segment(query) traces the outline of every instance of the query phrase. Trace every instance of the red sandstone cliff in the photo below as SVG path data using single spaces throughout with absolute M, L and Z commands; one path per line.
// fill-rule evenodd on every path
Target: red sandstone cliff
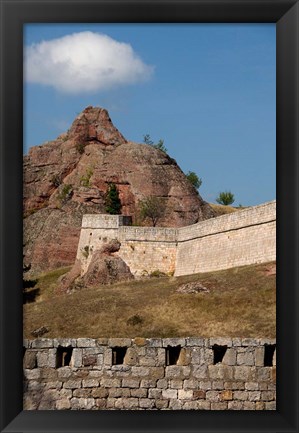
M 114 182 L 118 188 L 124 215 L 132 215 L 136 222 L 139 200 L 151 195 L 162 197 L 166 200 L 166 215 L 158 224 L 162 226 L 177 227 L 191 224 L 214 216 L 214 211 L 202 199 L 172 158 L 151 146 L 127 141 L 112 123 L 107 111 L 101 108 L 87 107 L 75 120 L 67 133 L 59 136 L 56 140 L 32 148 L 24 158 L 24 239 L 25 261 L 30 264 L 34 273 L 72 264 L 75 259 L 82 217 L 83 213 L 104 213 L 104 197 L 109 183 Z

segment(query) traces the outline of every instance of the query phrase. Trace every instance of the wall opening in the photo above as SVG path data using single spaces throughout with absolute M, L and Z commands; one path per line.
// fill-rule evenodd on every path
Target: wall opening
M 213 359 L 213 363 L 214 365 L 218 363 L 222 362 L 222 361 L 227 350 L 227 346 L 225 344 L 224 346 L 215 344 L 212 348 L 214 357 Z
M 180 354 L 181 350 L 181 346 L 180 345 L 178 346 L 168 346 L 166 349 L 166 366 L 172 365 L 176 365 L 178 361 Z
M 124 359 L 127 351 L 127 347 L 113 347 L 112 350 L 112 365 L 119 365 L 124 363 Z
M 264 366 L 273 366 L 273 358 L 276 347 L 276 345 L 266 344 L 265 343 L 264 350 Z
M 69 347 L 59 347 L 57 348 L 56 357 L 56 368 L 58 368 L 68 366 L 70 365 L 70 363 L 72 355 L 73 348 Z

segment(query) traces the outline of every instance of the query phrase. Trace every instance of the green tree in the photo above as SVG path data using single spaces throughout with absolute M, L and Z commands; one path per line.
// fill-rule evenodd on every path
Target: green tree
M 220 192 L 218 197 L 216 199 L 217 203 L 224 205 L 230 205 L 235 202 L 234 195 L 229 191 L 223 191 L 225 192 Z
M 199 189 L 202 184 L 202 179 L 198 177 L 196 173 L 192 171 L 188 171 L 188 173 L 186 175 L 187 178 L 196 189 Z
M 114 183 L 110 183 L 107 190 L 105 198 L 105 209 L 107 213 L 117 215 L 121 213 L 121 203 L 118 190 L 115 184 Z
M 165 153 L 167 153 L 167 149 L 164 145 L 164 141 L 165 140 L 161 139 L 156 143 L 154 143 L 151 139 L 150 135 L 148 134 L 147 134 L 143 136 L 143 142 L 146 144 L 150 145 L 155 148 L 164 152 Z
M 140 216 L 142 220 L 149 219 L 154 227 L 156 226 L 158 221 L 164 216 L 166 208 L 166 205 L 164 200 L 155 196 L 150 196 L 139 202 L 140 212 Z

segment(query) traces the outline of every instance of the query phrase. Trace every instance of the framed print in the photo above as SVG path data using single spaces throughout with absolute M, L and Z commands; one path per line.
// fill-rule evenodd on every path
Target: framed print
M 35 2 L 1 0 L 1 367 L 1 432 L 48 431 L 254 431 L 297 432 L 298 368 L 298 96 L 298 2 L 294 0 L 190 2 L 64 1 L 57 3 L 46 0 Z M 170 145 L 162 131 L 173 129 L 182 142 L 199 113 L 209 133 L 202 137 L 196 127 L 188 132 L 206 141 L 225 139 L 230 116 L 238 126 L 225 147 L 211 147 L 210 159 L 216 152 L 213 168 L 227 183 L 210 193 L 220 206 L 205 202 L 205 180 L 212 185 L 212 173 L 197 174 L 193 159 L 184 159 L 188 151 L 196 152 L 190 143 L 172 155 Z M 232 171 L 246 171 L 254 155 L 256 160 L 251 189 L 262 199 L 233 206 L 235 193 L 227 185 Z M 275 101 L 276 105 L 276 175 L 277 207 L 272 192 L 262 193 L 275 177 L 275 159 L 268 142 L 275 143 Z M 244 167 L 236 153 L 237 133 L 243 138 Z M 145 105 L 128 115 L 129 98 Z M 200 49 L 210 62 L 210 69 L 198 62 Z M 156 67 L 158 56 L 164 57 L 165 71 Z M 58 110 L 68 104 L 72 119 Z M 59 132 L 41 146 L 50 130 Z M 267 46 L 259 25 L 272 40 Z M 157 126 L 151 119 L 156 112 L 161 116 Z M 218 111 L 217 93 L 225 96 Z M 168 103 L 178 109 L 167 114 Z M 245 72 L 247 67 L 253 68 L 249 79 Z M 248 29 L 246 44 L 241 31 Z M 245 111 L 245 122 L 236 107 Z M 242 188 L 241 174 L 235 188 Z M 105 61 L 94 54 L 100 49 Z M 259 89 L 257 77 L 262 77 L 263 85 Z M 182 157 L 185 172 L 178 166 Z M 257 50 L 263 63 L 256 61 Z M 213 40 L 218 50 L 212 51 Z

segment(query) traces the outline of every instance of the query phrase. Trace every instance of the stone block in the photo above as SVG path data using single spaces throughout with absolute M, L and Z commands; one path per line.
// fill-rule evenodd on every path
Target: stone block
M 233 394 L 232 390 L 225 390 L 221 391 L 219 395 L 219 399 L 222 401 L 228 401 L 232 400 L 233 396 Z
M 244 406 L 244 402 L 242 401 L 229 401 L 228 404 L 228 410 L 243 410 Z
M 265 408 L 265 403 L 263 402 L 257 401 L 255 404 L 255 410 L 264 410 Z
M 268 381 L 270 379 L 271 367 L 261 367 L 257 369 L 257 377 L 258 381 Z
M 207 350 L 208 349 L 206 349 L 202 347 L 192 347 L 191 350 L 191 363 L 194 365 L 202 365 L 206 363 L 205 355 Z
M 228 348 L 222 360 L 222 363 L 226 365 L 230 365 L 231 366 L 236 365 L 237 361 L 237 352 L 235 348 Z
M 147 345 L 148 341 L 146 338 L 139 337 L 135 337 L 137 338 L 134 338 L 133 343 L 134 344 L 138 346 L 143 346 Z
M 108 338 L 97 338 L 96 341 L 96 345 L 101 347 L 102 346 L 107 346 L 108 342 Z
M 206 365 L 201 365 L 203 366 L 194 366 L 193 369 L 193 374 L 194 378 L 199 379 L 206 379 L 208 374 L 208 369 Z
M 147 339 L 147 345 L 150 347 L 162 347 L 162 339 L 160 338 L 150 338 L 152 339 Z
M 158 365 L 158 363 L 154 357 L 142 357 L 138 359 L 140 360 L 139 361 L 138 365 L 140 366 L 149 367 L 153 367 L 157 365 Z M 133 364 L 136 365 L 136 363 Z
M 45 384 L 45 389 L 61 389 L 62 387 L 62 382 L 60 381 L 50 381 Z
M 162 396 L 162 390 L 160 389 L 149 389 L 148 392 L 148 397 L 152 399 L 160 399 Z
M 236 366 L 234 367 L 233 368 L 234 374 L 234 378 L 237 380 L 249 381 L 251 378 L 251 370 L 249 366 Z
M 62 367 L 57 369 L 58 378 L 61 379 L 66 379 L 72 376 L 73 372 L 71 367 L 67 366 L 66 367 Z
M 169 387 L 172 389 L 179 389 L 183 388 L 183 380 L 179 379 L 171 379 L 169 383 Z
M 53 340 L 53 344 L 54 348 L 61 347 L 70 347 L 75 348 L 77 344 L 77 340 L 76 339 L 66 338 L 57 338 Z
M 102 378 L 101 381 L 101 386 L 104 387 L 108 388 L 115 387 L 120 387 L 121 385 L 121 379 L 115 378 Z
M 205 399 L 206 397 L 206 391 L 202 390 L 194 390 L 193 393 L 193 398 L 196 399 Z
M 59 410 L 66 410 L 71 408 L 71 404 L 69 399 L 67 398 L 63 398 L 61 399 L 56 401 L 56 409 Z
M 151 376 L 150 372 L 153 371 L 147 367 L 135 366 L 133 366 L 131 370 L 132 377 L 133 376 L 142 378 L 143 377 Z
M 130 389 L 130 396 L 133 397 L 142 398 L 146 398 L 147 396 L 148 390 L 145 388 L 139 388 L 137 389 Z
M 73 397 L 86 398 L 90 397 L 91 395 L 91 389 L 86 388 L 84 389 L 78 388 L 80 389 L 75 389 L 73 392 Z
M 166 389 L 168 386 L 168 380 L 166 379 L 159 379 L 157 382 L 157 388 Z
M 259 389 L 259 384 L 256 382 L 246 382 L 245 385 L 245 389 L 249 391 L 255 391 Z
M 265 351 L 264 347 L 256 347 L 255 350 L 255 365 L 258 367 L 263 367 L 264 365 L 264 355 Z
M 265 402 L 265 410 L 276 410 L 276 401 L 271 401 L 269 402 Z
M 93 366 L 97 365 L 97 355 L 93 354 L 91 355 L 83 355 L 82 358 L 82 362 L 84 367 Z
M 72 350 L 72 356 L 70 365 L 75 368 L 78 368 L 82 366 L 82 349 L 76 348 Z
M 86 379 L 82 381 L 82 387 L 85 388 L 94 388 L 99 386 L 99 380 L 97 379 Z
M 141 408 L 150 409 L 154 408 L 155 405 L 155 401 L 152 399 L 144 398 L 140 398 L 139 401 L 139 405 Z
M 82 410 L 91 410 L 95 405 L 95 400 L 92 398 L 79 398 L 73 397 L 70 401 L 71 405 L 71 409 Z
M 237 354 L 237 365 L 242 365 L 253 366 L 254 364 L 254 354 L 252 351 L 248 351 L 246 352 Z
M 198 389 L 199 387 L 199 381 L 195 379 L 185 379 L 183 383 L 183 388 L 186 389 Z
M 168 378 L 179 378 L 183 379 L 184 378 L 188 378 L 190 375 L 190 371 L 191 371 L 190 367 L 186 366 L 182 366 L 172 365 L 171 366 L 167 366 L 165 369 L 165 377 Z
M 193 398 L 193 391 L 191 390 L 179 389 L 178 392 L 178 398 L 184 400 L 188 400 Z
M 223 346 L 232 347 L 232 339 L 230 338 L 226 338 L 218 337 L 216 338 L 210 338 L 209 341 L 209 346 L 211 347 L 215 345 Z
M 273 391 L 262 391 L 261 394 L 261 400 L 264 401 L 269 401 L 274 400 L 275 396 L 275 392 Z
M 129 397 L 131 396 L 130 389 L 126 388 L 111 388 L 107 390 L 109 393 L 109 397 L 116 398 L 125 397 Z
M 96 399 L 95 402 L 96 406 L 99 410 L 103 410 L 106 409 L 106 399 Z
M 232 338 L 232 345 L 235 347 L 241 346 L 242 344 L 242 339 L 240 338 Z
M 220 394 L 219 391 L 206 391 L 206 400 L 212 402 L 218 402 L 220 398 Z
M 261 392 L 259 391 L 248 391 L 248 400 L 251 401 L 259 401 L 261 397 Z
M 56 368 L 57 349 L 55 348 L 48 350 L 48 367 L 52 368 Z
M 96 341 L 95 339 L 87 338 L 78 338 L 77 341 L 77 347 L 80 348 L 88 348 L 95 347 L 97 346 Z
M 130 347 L 132 343 L 132 340 L 128 338 L 109 338 L 108 342 L 108 346 L 112 348 L 113 347 Z
M 227 404 L 228 406 L 227 402 L 212 402 L 211 405 L 211 410 L 226 410 L 227 408 Z
M 197 405 L 198 410 L 210 410 L 211 408 L 211 403 L 209 401 L 203 400 L 198 400 Z
M 189 338 L 186 338 L 186 346 L 192 346 L 192 347 L 196 346 L 203 347 L 205 343 L 204 338 L 191 337 L 187 337 Z
M 233 369 L 234 367 L 223 365 L 219 363 L 220 364 L 213 365 L 209 365 L 208 368 L 208 374 L 210 379 L 216 379 L 231 380 L 233 377 Z
M 36 351 L 26 350 L 23 360 L 23 368 L 28 369 L 32 369 L 36 368 L 37 364 L 36 353 Z
M 183 407 L 181 407 L 185 410 L 197 410 L 198 408 L 198 402 L 196 401 L 186 401 L 184 402 L 183 403 Z
M 233 396 L 235 401 L 236 400 L 243 400 L 243 401 L 248 399 L 248 392 L 246 391 L 234 391 Z
M 78 380 L 72 380 L 74 379 L 70 380 L 69 380 L 65 382 L 64 383 L 63 387 L 67 389 L 73 389 L 80 388 L 81 386 L 82 381 L 77 379 Z
M 167 408 L 169 403 L 168 400 L 158 399 L 156 400 L 155 401 L 155 407 L 158 409 L 162 410 Z
M 31 343 L 30 340 L 26 339 L 23 339 L 23 348 L 27 349 L 31 347 Z
M 172 410 L 181 410 L 183 406 L 183 402 L 179 400 L 175 399 L 170 399 L 169 404 L 169 409 Z
M 140 381 L 139 379 L 125 378 L 123 379 L 122 380 L 122 387 L 135 388 L 139 388 Z
M 164 338 L 162 342 L 163 347 L 168 347 L 168 346 L 172 347 L 179 346 L 184 347 L 186 344 L 186 339 L 184 338 Z
M 96 398 L 100 398 L 100 399 L 109 397 L 108 396 L 108 389 L 99 387 L 99 388 L 92 389 L 91 392 L 92 397 Z M 113 388 L 111 389 L 115 389 L 117 388 Z
M 245 401 L 244 404 L 244 410 L 255 410 L 255 402 L 251 402 Z
M 242 346 L 248 347 L 248 346 L 252 347 L 253 346 L 258 346 L 260 343 L 260 339 L 248 338 L 242 338 Z
M 211 390 L 212 388 L 212 382 L 208 380 L 202 380 L 204 381 L 200 381 L 199 386 L 200 389 L 207 390 Z
M 178 395 L 178 391 L 174 389 L 163 389 L 162 392 L 162 397 L 166 399 L 176 399 Z
M 155 388 L 157 383 L 157 380 L 147 379 L 142 379 L 140 385 L 141 388 Z
M 40 367 L 48 367 L 48 352 L 46 351 L 39 351 L 36 356 L 37 362 L 37 366 Z
M 113 365 L 112 364 L 112 349 L 108 348 L 105 348 L 104 353 L 104 365 L 109 366 Z
M 53 341 L 52 339 L 44 338 L 40 338 L 38 339 L 32 340 L 31 345 L 32 348 L 39 349 L 44 349 L 53 347 Z
M 212 389 L 215 390 L 222 390 L 224 386 L 224 382 L 222 381 L 213 381 L 212 384 Z

